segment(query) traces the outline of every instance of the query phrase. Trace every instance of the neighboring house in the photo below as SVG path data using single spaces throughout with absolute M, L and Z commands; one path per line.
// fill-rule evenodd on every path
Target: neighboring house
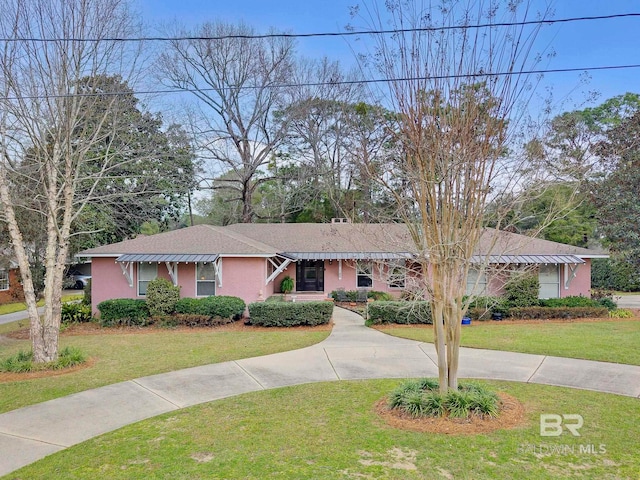
M 14 265 L 12 264 L 5 267 L 0 266 L 0 304 L 12 303 L 23 300 L 24 296 L 21 284 L 19 280 L 20 278 L 19 269 Z
M 336 222 L 329 224 L 237 224 L 224 227 L 203 225 L 133 239 L 84 251 L 76 256 L 92 259 L 92 298 L 94 311 L 100 301 L 116 298 L 144 298 L 148 282 L 161 276 L 180 286 L 182 297 L 199 297 L 211 295 L 231 295 L 240 297 L 248 303 L 265 299 L 279 291 L 281 281 L 287 274 L 295 280 L 294 294 L 297 300 L 326 298 L 331 291 L 365 289 L 389 292 L 397 296 L 415 286 L 415 249 L 404 224 L 357 224 Z M 604 253 L 515 234 L 487 229 L 484 233 L 474 260 L 489 265 L 488 273 L 470 272 L 468 286 L 481 294 L 499 293 L 504 285 L 507 267 L 530 266 L 539 274 L 542 298 L 590 294 L 590 258 L 608 257 Z

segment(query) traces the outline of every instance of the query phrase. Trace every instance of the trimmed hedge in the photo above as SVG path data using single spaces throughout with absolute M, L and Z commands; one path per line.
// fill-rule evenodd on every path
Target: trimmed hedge
M 230 296 L 211 296 L 200 299 L 190 298 L 183 298 L 178 301 L 175 306 L 176 313 L 181 314 L 190 314 L 208 316 L 212 318 L 218 317 L 232 319 L 238 319 L 243 316 L 246 306 L 245 302 L 241 298 Z
M 249 311 L 250 317 L 248 323 L 252 325 L 270 327 L 287 327 L 304 325 L 311 326 L 329 323 L 333 310 L 333 303 L 324 301 L 316 302 L 274 302 L 270 303 L 260 302 L 253 303 L 249 305 Z
M 499 313 L 505 316 L 508 314 L 509 308 L 507 300 L 503 297 L 491 296 L 480 296 L 473 298 L 469 305 L 467 316 L 474 320 L 490 320 L 493 313 Z
M 515 319 L 562 319 L 585 318 L 607 318 L 609 314 L 608 308 L 602 307 L 514 307 L 509 310 L 509 316 Z
M 367 293 L 367 298 L 372 299 L 376 301 L 393 301 L 395 298 L 389 293 L 381 291 L 369 290 Z M 358 297 L 358 290 L 349 290 L 343 292 L 345 295 L 347 301 L 352 302 L 356 302 Z M 328 295 L 332 298 L 337 301 L 338 299 L 338 292 L 335 290 Z
M 173 328 L 180 326 L 184 326 L 193 328 L 198 327 L 209 327 L 227 324 L 234 320 L 230 318 L 214 317 L 206 315 L 190 314 L 186 314 L 176 314 L 154 318 L 154 323 L 162 327 Z
M 368 318 L 367 323 L 368 325 L 388 323 L 405 324 L 432 324 L 432 319 L 430 303 L 426 301 L 404 302 L 393 302 L 381 301 L 370 303 L 368 307 Z
M 599 307 L 603 306 L 598 301 L 582 296 L 567 296 L 569 297 L 545 299 L 540 300 L 540 306 L 547 307 Z
M 100 312 L 100 322 L 102 326 L 114 326 L 119 325 L 132 326 L 130 325 L 143 326 L 148 325 L 150 320 L 150 314 L 145 300 L 139 299 L 113 299 L 100 302 L 97 307 Z
M 617 308 L 617 304 L 612 299 L 607 297 L 603 297 L 599 299 L 589 298 L 582 296 L 569 296 L 569 297 L 541 300 L 540 302 L 541 306 L 548 307 L 604 307 L 609 310 L 613 310 Z

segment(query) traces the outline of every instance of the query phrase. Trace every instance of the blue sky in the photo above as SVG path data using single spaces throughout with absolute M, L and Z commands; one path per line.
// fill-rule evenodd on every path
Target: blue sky
M 231 22 L 242 21 L 254 27 L 259 32 L 267 32 L 270 27 L 295 33 L 340 31 L 350 22 L 349 9 L 358 0 L 278 0 L 270 2 L 253 0 L 218 1 L 196 0 L 137 0 L 136 4 L 145 22 L 152 28 L 163 22 L 178 21 L 188 27 L 207 21 L 223 20 Z M 557 55 L 542 66 L 548 68 L 564 68 L 626 64 L 640 64 L 640 17 L 632 18 L 558 24 L 544 28 L 538 43 L 540 48 L 551 46 Z M 640 93 L 640 68 L 628 70 L 592 72 L 588 83 L 583 83 L 584 75 L 579 72 L 546 75 L 541 85 L 541 95 L 550 86 L 553 90 L 557 109 L 566 110 L 586 107 L 585 100 L 591 91 L 600 92 L 600 97 L 596 104 L 606 99 L 629 91 Z M 557 0 L 551 4 L 556 18 L 605 15 L 623 13 L 640 12 L 640 0 Z M 299 53 L 309 57 L 327 57 L 341 60 L 346 65 L 354 63 L 352 50 L 347 41 L 337 38 L 316 38 L 299 40 Z M 534 5 L 547 5 L 546 1 L 534 0 Z

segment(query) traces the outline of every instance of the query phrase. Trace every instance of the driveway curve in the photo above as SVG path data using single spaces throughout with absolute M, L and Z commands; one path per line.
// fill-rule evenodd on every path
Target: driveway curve
M 334 327 L 329 337 L 316 345 L 297 350 L 259 357 L 202 366 L 140 378 L 78 393 L 5 413 L 0 416 L 0 475 L 4 475 L 55 452 L 135 422 L 194 405 L 254 391 L 314 382 L 386 378 L 408 378 L 437 376 L 436 355 L 432 344 L 397 338 L 365 327 L 360 316 L 345 309 L 334 308 Z M 480 349 L 460 348 L 460 377 L 516 381 L 586 389 L 635 397 L 640 397 L 640 366 L 636 366 Z

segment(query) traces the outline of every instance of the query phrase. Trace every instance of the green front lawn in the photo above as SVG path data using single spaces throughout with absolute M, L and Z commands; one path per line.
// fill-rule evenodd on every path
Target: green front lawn
M 461 436 L 403 431 L 387 426 L 374 412 L 374 403 L 397 385 L 398 379 L 312 384 L 246 394 L 167 414 L 120 429 L 53 455 L 11 474 L 8 478 L 51 479 L 223 479 L 475 479 L 640 479 L 640 439 L 637 428 L 640 406 L 638 399 L 600 393 L 537 385 L 500 382 L 486 383 L 517 398 L 526 405 L 526 424 L 514 429 L 479 435 Z M 581 414 L 585 422 L 577 438 L 566 432 L 559 437 L 541 437 L 539 430 L 540 414 Z
M 19 311 L 25 311 L 27 307 L 24 302 L 14 302 L 16 303 L 0 304 L 0 315 L 18 312 Z M 62 302 L 81 300 L 84 294 L 80 293 L 78 294 L 74 294 L 66 295 L 62 297 Z M 40 307 L 44 305 L 44 300 L 41 300 L 36 304 Z
M 636 319 L 621 321 L 571 322 L 544 322 L 524 324 L 505 322 L 475 322 L 470 326 L 463 326 L 461 344 L 467 347 L 490 349 L 536 354 L 640 365 L 640 321 Z M 390 335 L 426 342 L 433 342 L 433 327 L 402 327 L 384 326 L 379 329 Z
M 214 328 L 189 331 L 163 330 L 137 334 L 123 333 L 61 337 L 61 348 L 68 345 L 78 347 L 96 362 L 93 366 L 74 372 L 52 377 L 0 383 L 0 413 L 89 389 L 139 377 L 201 365 L 258 356 L 301 348 L 320 342 L 328 336 L 330 331 L 307 331 L 298 329 L 241 331 L 218 331 Z M 30 350 L 30 342 L 26 340 L 14 340 L 2 338 L 0 342 L 0 358 L 5 358 L 21 350 Z M 16 328 L 18 322 L 14 322 L 0 332 Z

